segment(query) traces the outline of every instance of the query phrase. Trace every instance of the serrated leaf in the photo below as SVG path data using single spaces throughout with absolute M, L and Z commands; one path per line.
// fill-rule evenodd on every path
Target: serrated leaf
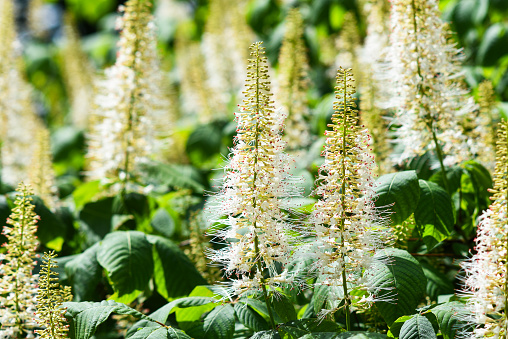
M 207 282 L 201 275 L 187 256 L 174 244 L 168 239 L 158 236 L 149 235 L 147 238 L 149 242 L 153 244 L 154 278 L 158 292 L 167 299 L 188 295 L 197 285 L 205 285 Z
M 191 337 L 186 334 L 182 331 L 171 327 L 166 328 L 158 325 L 160 327 L 152 327 L 142 328 L 134 333 L 133 335 L 128 338 L 132 339 L 191 339 Z
M 234 333 L 235 327 L 235 313 L 233 307 L 230 305 L 219 305 L 212 310 L 204 319 L 203 328 L 205 336 L 202 338 L 209 339 L 228 339 L 232 338 Z
M 150 223 L 154 230 L 158 232 L 164 236 L 170 238 L 172 237 L 175 231 L 175 223 L 173 219 L 170 215 L 165 208 L 159 208 L 155 213 L 152 218 Z
M 419 202 L 414 214 L 416 223 L 420 229 L 421 235 L 429 251 L 435 247 L 440 242 L 450 235 L 454 225 L 454 213 L 450 197 L 446 191 L 438 185 L 429 181 L 419 180 L 421 193 Z
M 137 318 L 152 320 L 151 318 L 138 311 L 131 308 L 124 304 L 109 300 L 108 301 L 94 302 L 65 302 L 63 306 L 66 308 L 66 317 L 72 318 L 72 323 L 76 337 L 75 339 L 88 339 L 92 337 L 98 326 L 108 319 L 112 312 L 113 313 L 127 315 L 131 315 Z
M 451 339 L 455 338 L 455 335 L 458 328 L 468 324 L 460 319 L 466 314 L 470 313 L 465 304 L 456 301 L 452 301 L 437 306 L 429 310 L 436 316 L 438 324 L 444 339 Z
M 145 289 L 153 273 L 154 267 L 154 263 L 152 257 L 152 246 L 148 241 L 144 233 L 136 231 L 128 231 L 124 232 L 116 232 L 108 234 L 101 243 L 98 250 L 97 258 L 100 265 L 106 269 L 110 281 L 115 292 L 111 299 L 127 303 L 131 302 L 136 298 L 140 291 Z
M 383 208 L 384 211 L 391 212 L 390 217 L 392 221 L 391 225 L 396 225 L 400 224 L 410 216 L 414 211 L 418 203 L 420 192 L 418 181 L 418 178 L 415 171 L 406 171 L 387 174 L 380 177 L 376 180 L 376 185 L 375 190 L 377 197 L 375 204 L 378 208 Z
M 251 329 L 256 332 L 264 330 L 268 330 L 269 328 L 268 322 L 257 312 L 249 306 L 241 303 L 235 303 L 234 308 L 235 312 L 238 319 L 243 325 Z
M 437 337 L 431 322 L 423 315 L 418 314 L 404 323 L 401 329 L 400 334 L 400 339 L 432 339 Z
M 400 316 L 413 314 L 415 309 L 425 294 L 426 282 L 426 278 L 420 265 L 408 252 L 400 249 L 390 248 L 378 251 L 374 257 L 378 261 L 366 270 L 366 275 L 369 282 L 373 287 L 377 289 L 376 296 L 379 301 L 374 303 L 389 326 Z
M 82 253 L 78 255 L 72 260 L 66 263 L 65 270 L 70 280 L 74 296 L 74 300 L 77 301 L 89 300 L 94 299 L 96 287 L 101 278 L 102 269 L 97 260 L 97 252 L 99 247 L 98 243 L 87 249 Z

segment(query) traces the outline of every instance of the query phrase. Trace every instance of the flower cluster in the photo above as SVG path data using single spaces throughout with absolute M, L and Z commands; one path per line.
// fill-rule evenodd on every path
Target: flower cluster
M 497 338 L 505 338 L 508 334 L 508 235 L 507 228 L 508 176 L 508 123 L 504 121 L 499 124 L 497 139 L 497 152 L 496 167 L 494 175 L 493 203 L 482 215 L 478 226 L 475 250 L 476 254 L 470 259 L 462 264 L 466 274 L 465 279 L 465 293 L 471 297 L 468 302 L 477 327 L 474 332 L 476 338 L 492 337 Z
M 0 50 L 0 140 L 1 146 L 0 162 L 2 166 L 2 181 L 11 185 L 15 185 L 20 181 L 26 179 L 29 165 L 33 150 L 33 136 L 38 127 L 38 120 L 31 102 L 32 91 L 30 86 L 23 77 L 21 50 L 21 44 L 16 36 L 13 0 L 1 0 L 0 5 L 0 46 L 4 46 Z
M 227 276 L 231 277 L 233 293 L 240 294 L 248 290 L 265 290 L 267 286 L 273 288 L 283 283 L 288 283 L 292 280 L 276 268 L 277 264 L 286 265 L 290 259 L 292 251 L 291 247 L 292 241 L 288 235 L 290 226 L 283 211 L 284 205 L 281 198 L 296 194 L 293 190 L 288 173 L 288 163 L 283 153 L 284 143 L 281 137 L 283 118 L 274 111 L 264 49 L 259 42 L 250 46 L 252 59 L 249 60 L 244 101 L 236 115 L 238 123 L 235 146 L 232 150 L 230 162 L 225 168 L 225 177 L 222 191 L 219 197 L 220 204 L 211 208 L 218 213 L 216 221 L 229 226 L 226 230 L 218 230 L 215 236 L 230 245 L 212 253 L 210 257 L 213 261 L 223 265 Z
M 389 78 L 393 79 L 391 102 L 387 105 L 396 108 L 396 114 L 393 124 L 400 125 L 395 134 L 396 142 L 402 146 L 403 150 L 394 160 L 399 163 L 406 159 L 436 148 L 439 154 L 438 144 L 442 144 L 444 163 L 451 164 L 470 159 L 471 155 L 467 140 L 459 124 L 459 117 L 469 114 L 475 109 L 474 102 L 460 86 L 460 51 L 447 41 L 446 25 L 441 21 L 437 0 L 393 0 L 392 4 L 391 17 L 391 26 L 392 30 L 388 55 L 390 66 Z
M 316 192 L 321 198 L 315 205 L 311 218 L 316 238 L 311 248 L 315 259 L 314 268 L 320 275 L 317 283 L 346 289 L 343 294 L 347 305 L 354 305 L 373 299 L 368 297 L 357 301 L 353 295 L 348 295 L 347 286 L 368 290 L 367 282 L 362 272 L 372 264 L 374 251 L 384 246 L 382 239 L 387 239 L 383 225 L 385 220 L 376 210 L 374 203 L 374 179 L 371 174 L 375 165 L 374 159 L 369 153 L 370 137 L 366 129 L 358 125 L 358 117 L 353 97 L 355 90 L 350 69 L 346 70 L 340 68 L 337 73 L 336 101 L 334 106 L 335 112 L 332 117 L 331 130 L 326 131 L 327 138 L 324 152 L 325 162 L 320 168 Z M 332 311 L 337 309 L 341 298 L 337 297 L 337 303 Z
M 307 95 L 308 83 L 307 79 L 308 75 L 308 58 L 303 38 L 304 32 L 304 26 L 303 19 L 298 9 L 295 8 L 290 10 L 287 16 L 284 38 L 282 44 L 279 59 L 279 89 L 277 93 L 277 99 L 287 117 L 284 135 L 284 139 L 287 143 L 287 150 L 297 150 L 308 146 L 310 139 L 309 125 L 306 119 L 308 119 L 308 104 Z
M 65 310 L 62 306 L 63 302 L 70 301 L 72 298 L 70 287 L 66 286 L 63 289 L 58 282 L 58 274 L 52 270 L 58 268 L 55 260 L 56 254 L 52 251 L 43 255 L 43 263 L 39 275 L 39 285 L 37 299 L 37 310 L 36 314 L 38 324 L 44 327 L 44 329 L 35 331 L 43 339 L 63 339 L 67 338 L 68 325 L 66 325 Z
M 156 53 L 156 40 L 155 29 L 150 10 L 150 2 L 142 0 L 130 0 L 120 8 L 124 13 L 119 23 L 121 30 L 120 47 L 115 65 L 106 70 L 106 79 L 99 83 L 94 121 L 95 125 L 90 136 L 88 174 L 89 178 L 102 180 L 107 184 L 122 183 L 113 187 L 113 192 L 118 186 L 123 189 L 134 181 L 133 177 L 137 166 L 149 160 L 150 156 L 156 154 L 165 136 L 160 131 L 164 130 L 162 125 L 169 124 L 168 109 L 169 102 L 164 92 L 165 84 Z
M 8 225 L 3 228 L 3 233 L 7 238 L 7 243 L 3 244 L 7 251 L 0 263 L 0 337 L 15 338 L 19 336 L 33 337 L 32 329 L 35 325 L 33 318 L 35 310 L 38 277 L 32 274 L 36 252 L 39 242 L 35 235 L 39 218 L 34 212 L 34 207 L 30 197 L 33 193 L 28 185 L 20 184 L 17 189 L 18 193 L 12 213 L 7 220 Z

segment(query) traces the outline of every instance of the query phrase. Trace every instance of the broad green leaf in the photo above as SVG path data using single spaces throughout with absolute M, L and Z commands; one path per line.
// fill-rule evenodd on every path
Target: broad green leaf
M 378 290 L 375 294 L 378 301 L 374 303 L 389 326 L 400 316 L 413 314 L 415 309 L 425 294 L 426 282 L 426 278 L 420 264 L 406 251 L 399 249 L 389 248 L 378 251 L 374 257 L 378 261 L 366 270 L 366 274 L 370 284 Z
M 92 300 L 96 295 L 96 285 L 100 282 L 102 275 L 102 269 L 97 260 L 97 254 L 99 246 L 97 242 L 95 245 L 87 249 L 82 253 L 78 255 L 72 260 L 66 263 L 65 270 L 70 280 L 74 296 L 74 301 Z
M 109 233 L 100 244 L 97 255 L 97 259 L 101 266 L 105 268 L 115 293 L 110 299 L 128 303 L 133 301 L 141 291 L 145 289 L 154 271 L 154 263 L 152 257 L 152 246 L 148 241 L 144 233 L 135 231 Z
M 418 182 L 418 178 L 415 171 L 403 171 L 405 172 L 400 172 L 388 174 L 382 176 L 376 180 L 376 186 L 375 191 L 377 195 L 376 206 L 381 208 L 386 207 L 383 210 L 391 213 L 390 217 L 393 225 L 401 224 L 405 220 L 413 213 L 418 203 L 420 194 L 420 190 Z
M 467 325 L 465 321 L 461 321 L 461 319 L 464 319 L 464 315 L 470 313 L 465 304 L 461 303 L 457 301 L 454 301 L 441 304 L 429 310 L 436 316 L 439 327 L 444 339 L 451 339 L 455 338 L 456 331 L 460 327 L 462 328 Z
M 240 302 L 250 306 L 251 307 L 257 312 L 264 316 L 266 318 L 264 319 L 269 319 L 269 315 L 267 307 L 265 302 L 263 301 L 252 298 L 242 298 L 238 301 Z M 276 312 L 273 312 L 273 316 L 276 324 L 280 323 L 284 323 Z
M 281 339 L 280 336 L 277 331 L 271 330 L 267 330 L 269 331 L 263 331 L 255 333 L 254 335 L 249 338 L 251 339 Z
M 432 339 L 437 337 L 432 324 L 425 316 L 418 314 L 404 323 L 400 331 L 400 339 Z
M 190 339 L 192 338 L 180 330 L 174 328 L 170 326 L 166 327 L 163 327 L 157 324 L 157 327 L 148 327 L 142 328 L 134 333 L 133 335 L 128 338 L 133 339 Z
M 269 329 L 268 322 L 257 312 L 249 306 L 242 303 L 235 303 L 234 308 L 235 312 L 238 319 L 243 325 L 251 329 L 256 332 Z
M 426 293 L 431 299 L 435 301 L 439 295 L 446 294 L 450 294 L 454 293 L 454 286 L 446 276 L 440 271 L 433 266 L 425 262 L 420 262 L 423 269 L 424 273 L 427 278 L 427 284 Z
M 72 318 L 72 324 L 76 337 L 75 339 L 87 339 L 92 337 L 98 326 L 108 319 L 111 313 L 127 315 L 131 315 L 137 318 L 148 319 L 150 322 L 152 319 L 138 311 L 131 308 L 124 304 L 109 300 L 108 301 L 94 302 L 65 302 L 64 306 L 66 309 L 66 317 Z
M 234 333 L 235 327 L 235 313 L 233 307 L 230 305 L 219 305 L 212 310 L 204 319 L 203 327 L 204 333 L 204 339 L 228 339 L 232 338 Z
M 106 235 L 112 231 L 112 220 L 113 214 L 112 210 L 114 198 L 109 197 L 85 204 L 79 215 L 82 227 L 86 233 L 87 239 L 87 243 L 91 245 L 103 239 Z
M 187 140 L 186 151 L 192 162 L 196 164 L 201 164 L 221 151 L 222 141 L 222 132 L 223 126 L 215 122 L 203 125 L 198 125 L 193 132 L 192 132 Z
M 387 338 L 387 336 L 383 334 L 372 332 L 362 332 L 351 331 L 343 333 L 337 335 L 335 339 L 383 339 Z
M 202 193 L 204 189 L 203 179 L 197 169 L 189 165 L 169 164 L 165 164 L 152 162 L 140 166 L 146 177 L 144 178 L 147 184 L 151 184 L 157 187 L 166 186 L 169 188 L 186 188 L 194 190 L 195 192 Z
M 277 295 L 272 296 L 270 303 L 273 310 L 277 313 L 284 323 L 297 319 L 297 314 L 295 309 L 293 305 L 289 299 L 285 295 L 279 294 L 275 294 Z
M 414 214 L 415 220 L 417 225 L 420 229 L 422 238 L 427 246 L 428 252 L 440 242 L 450 235 L 454 225 L 454 213 L 450 197 L 446 191 L 438 185 L 429 181 L 419 180 L 421 193 L 419 202 Z
M 328 320 L 310 319 L 302 319 L 293 321 L 283 324 L 278 327 L 280 330 L 282 332 L 288 336 L 288 338 L 299 338 L 305 335 L 310 335 L 316 332 L 320 332 L 324 333 L 326 332 L 331 333 L 335 335 L 340 332 L 344 332 L 344 329 L 336 323 L 332 321 Z
M 74 190 L 72 194 L 74 202 L 75 208 L 78 211 L 82 209 L 85 204 L 90 202 L 99 193 L 101 189 L 100 180 L 95 180 L 84 183 L 80 185 Z
M 449 187 L 452 194 L 460 188 L 461 184 L 461 178 L 464 172 L 464 168 L 457 166 L 452 167 L 446 170 L 446 176 Z M 446 185 L 445 187 L 443 172 L 439 171 L 432 176 L 429 181 L 437 184 L 444 189 L 446 189 Z
M 429 151 L 420 156 L 417 156 L 410 160 L 410 162 L 406 164 L 403 168 L 406 170 L 415 170 L 416 173 L 419 179 L 428 180 L 432 175 L 435 172 L 434 167 L 439 164 L 438 159 L 434 152 Z
M 482 165 L 475 161 L 471 160 L 463 163 L 461 165 L 464 169 L 470 173 L 470 175 L 474 176 L 477 182 L 482 189 L 485 190 L 493 187 L 493 184 L 491 176 L 488 170 Z
M 148 235 L 147 238 L 149 242 L 153 244 L 154 279 L 157 286 L 157 290 L 161 295 L 167 299 L 188 295 L 197 285 L 207 285 L 206 280 L 202 277 L 193 264 L 178 247 L 169 240 L 159 236 Z
M 165 305 L 156 311 L 150 314 L 150 318 L 158 321 L 165 324 L 170 314 L 181 308 L 201 306 L 217 302 L 217 299 L 209 297 L 188 297 L 186 298 L 181 298 L 173 301 Z M 154 326 L 158 326 L 157 323 L 152 322 L 147 320 L 140 320 L 133 325 L 128 331 L 126 337 L 128 338 L 132 335 L 138 330 L 142 328 Z
M 477 63 L 483 66 L 494 66 L 496 63 L 503 55 L 508 54 L 508 34 L 507 25 L 504 23 L 494 23 L 487 29 L 481 41 L 476 59 Z
M 40 217 L 40 221 L 38 223 L 37 236 L 45 246 L 56 251 L 61 251 L 63 240 L 67 232 L 67 227 L 58 216 L 48 209 L 40 197 L 34 196 L 33 199 L 33 204 L 35 205 L 34 212 Z M 60 240 L 55 241 L 58 237 Z
M 413 315 L 409 315 L 401 316 L 390 325 L 389 333 L 396 338 L 398 338 L 400 334 L 400 331 L 403 325 L 407 320 L 412 319 L 415 315 L 414 313 Z
M 152 218 L 150 223 L 154 230 L 158 232 L 164 236 L 170 238 L 174 235 L 175 229 L 175 223 L 173 219 L 170 215 L 165 208 L 159 208 L 155 213 Z

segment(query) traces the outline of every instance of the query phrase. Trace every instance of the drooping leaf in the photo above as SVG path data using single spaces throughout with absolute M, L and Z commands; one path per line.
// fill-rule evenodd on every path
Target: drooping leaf
M 169 240 L 159 236 L 148 235 L 148 241 L 153 244 L 154 279 L 157 286 L 157 290 L 161 295 L 167 299 L 188 295 L 192 291 L 195 286 L 207 284 L 206 280 L 202 277 L 193 264 L 178 247 Z
M 152 246 L 148 241 L 144 233 L 135 231 L 109 233 L 100 244 L 98 251 L 97 258 L 101 266 L 105 268 L 115 293 L 110 299 L 128 303 L 133 301 L 141 291 L 145 289 L 152 276 L 154 269 L 154 264 L 152 256 Z
M 385 207 L 384 210 L 390 213 L 390 217 L 393 225 L 401 224 L 405 220 L 413 213 L 418 203 L 420 194 L 420 190 L 418 182 L 418 178 L 415 171 L 405 171 L 403 172 L 391 173 L 382 176 L 376 180 L 376 186 L 375 190 L 377 197 L 375 204 L 380 208 Z
M 155 327 L 148 327 L 142 328 L 137 331 L 131 336 L 128 338 L 133 339 L 192 339 L 186 333 L 178 329 L 171 327 L 163 327 L 159 325 Z
M 400 249 L 390 248 L 378 251 L 374 257 L 379 260 L 365 271 L 370 284 L 379 290 L 375 293 L 378 301 L 374 303 L 389 326 L 400 316 L 413 314 L 416 307 L 425 294 L 426 282 L 426 278 L 420 264 L 406 251 Z
M 432 339 L 437 337 L 431 322 L 425 316 L 418 314 L 404 323 L 400 331 L 400 339 Z
M 262 331 L 264 330 L 268 330 L 269 328 L 268 322 L 257 312 L 249 306 L 241 303 L 235 303 L 234 308 L 235 312 L 238 319 L 243 325 L 251 329 L 256 332 Z
M 203 327 L 204 333 L 204 339 L 228 339 L 232 338 L 234 333 L 235 327 L 235 313 L 233 307 L 230 305 L 219 305 L 212 310 L 204 319 Z
M 452 301 L 437 306 L 429 310 L 436 316 L 439 327 L 444 339 L 451 339 L 455 338 L 456 333 L 459 328 L 463 328 L 468 324 L 462 319 L 466 318 L 463 316 L 470 313 L 465 304 L 461 303 L 457 301 Z
M 446 175 L 448 186 L 449 184 L 450 192 L 453 193 L 455 192 L 460 188 L 461 184 L 461 178 L 464 172 L 463 168 L 459 166 L 455 166 L 446 170 Z M 446 188 L 444 181 L 444 176 L 442 170 L 432 175 L 429 181 L 437 184 L 444 189 Z
M 79 217 L 81 224 L 87 235 L 87 242 L 91 245 L 103 239 L 106 235 L 112 231 L 112 220 L 113 214 L 112 210 L 114 198 L 109 197 L 93 202 L 87 203 L 79 213 Z
M 72 326 L 77 339 L 88 339 L 92 337 L 98 326 L 104 322 L 113 313 L 127 315 L 131 315 L 137 318 L 146 319 L 150 321 L 153 320 L 142 313 L 131 308 L 124 304 L 109 300 L 108 301 L 94 302 L 65 302 L 63 307 L 66 307 L 66 317 L 72 318 Z
M 95 245 L 87 249 L 82 253 L 78 255 L 72 260 L 66 263 L 65 268 L 67 274 L 70 279 L 74 296 L 74 301 L 93 300 L 96 294 L 96 287 L 101 278 L 102 269 L 97 260 L 97 254 L 99 246 L 97 242 Z
M 449 236 L 453 228 L 455 222 L 453 209 L 450 197 L 446 191 L 438 185 L 429 181 L 419 180 L 420 188 L 420 200 L 414 214 L 416 223 L 420 230 L 423 239 L 429 251 L 448 236 Z
M 284 323 L 297 319 L 297 314 L 295 309 L 293 305 L 289 299 L 285 296 L 281 294 L 277 294 L 272 297 L 270 303 L 273 310 L 277 313 Z
M 158 232 L 166 237 L 171 238 L 175 231 L 175 222 L 171 216 L 167 211 L 167 210 L 163 208 L 159 208 L 155 213 L 152 218 L 150 223 L 154 230 Z

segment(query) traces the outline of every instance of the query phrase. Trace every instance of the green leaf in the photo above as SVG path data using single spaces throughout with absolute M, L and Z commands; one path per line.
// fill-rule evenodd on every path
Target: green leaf
M 451 193 L 456 192 L 460 188 L 461 184 L 461 178 L 464 171 L 463 167 L 455 166 L 446 170 L 446 176 L 447 180 Z M 439 171 L 432 176 L 429 181 L 437 184 L 444 189 L 445 189 L 444 179 L 443 172 Z
M 277 331 L 271 330 L 267 331 L 263 331 L 255 333 L 254 335 L 249 338 L 251 339 L 280 339 L 280 336 Z
M 34 196 L 33 199 L 33 204 L 35 205 L 34 212 L 40 217 L 40 221 L 38 223 L 37 236 L 43 244 L 47 247 L 56 251 L 61 251 L 63 240 L 67 232 L 67 228 L 60 218 L 47 208 L 42 200 L 38 197 Z M 62 239 L 59 241 L 53 241 L 58 238 Z
M 97 260 L 97 254 L 99 245 L 97 242 L 95 245 L 87 249 L 70 261 L 66 263 L 65 270 L 70 280 L 75 301 L 91 300 L 97 295 L 96 290 L 96 285 L 100 282 L 102 270 Z
M 372 332 L 362 332 L 351 331 L 343 333 L 342 333 L 338 335 L 335 339 L 383 339 L 387 338 L 387 336 L 383 334 Z
M 248 305 L 254 309 L 255 311 L 259 313 L 265 317 L 265 319 L 269 319 L 269 313 L 265 302 L 257 299 L 251 298 L 242 298 L 238 301 L 244 304 Z M 280 323 L 284 323 L 276 312 L 272 314 L 274 315 L 273 316 L 276 324 Z
M 85 204 L 90 202 L 101 190 L 100 180 L 95 180 L 84 183 L 80 185 L 74 190 L 72 194 L 74 202 L 75 208 L 77 210 L 81 210 Z
M 190 339 L 192 338 L 180 330 L 169 326 L 166 328 L 159 325 L 156 327 L 150 327 L 142 328 L 134 333 L 129 339 Z
M 175 231 L 175 223 L 173 219 L 170 215 L 165 208 L 160 208 L 156 210 L 156 211 L 151 220 L 151 225 L 153 229 L 161 234 L 166 237 L 170 238 L 174 235 Z
M 494 23 L 487 29 L 484 35 L 478 48 L 478 52 L 476 60 L 479 65 L 483 66 L 495 66 L 498 60 L 504 55 L 508 54 L 508 38 L 507 25 L 504 23 Z
M 399 317 L 396 321 L 394 321 L 390 327 L 389 331 L 393 337 L 398 338 L 400 334 L 400 331 L 403 325 L 407 320 L 411 319 L 416 315 L 414 314 L 412 315 L 407 315 Z
M 203 327 L 204 333 L 204 338 L 217 339 L 228 339 L 232 338 L 234 333 L 235 327 L 235 313 L 233 307 L 230 305 L 219 305 L 212 310 L 204 319 Z
M 140 165 L 141 169 L 145 175 L 145 180 L 147 184 L 151 184 L 157 187 L 166 186 L 165 191 L 169 188 L 186 188 L 191 189 L 198 193 L 202 193 L 204 190 L 203 178 L 197 169 L 189 165 L 171 164 L 165 164 L 152 162 L 150 163 Z
M 417 226 L 419 226 L 421 235 L 429 251 L 435 247 L 440 242 L 450 235 L 454 225 L 454 213 L 450 197 L 446 191 L 438 185 L 429 181 L 419 180 L 420 188 L 420 200 L 414 214 L 415 219 Z
M 369 283 L 379 291 L 376 293 L 378 301 L 374 303 L 389 326 L 400 316 L 413 314 L 415 309 L 425 294 L 426 282 L 426 278 L 420 265 L 408 252 L 400 249 L 389 248 L 378 251 L 374 257 L 379 260 L 365 271 Z
M 429 310 L 436 316 L 442 335 L 444 339 L 451 339 L 455 338 L 456 331 L 460 327 L 462 328 L 468 324 L 460 320 L 464 315 L 469 314 L 469 310 L 467 309 L 466 305 L 457 301 L 452 301 L 437 306 Z
M 312 334 L 316 332 L 327 332 L 332 333 L 335 335 L 340 332 L 344 332 L 344 329 L 336 323 L 332 321 L 328 320 L 310 319 L 299 319 L 301 320 L 292 321 L 279 326 L 279 329 L 291 337 L 299 337 Z
M 432 324 L 425 316 L 418 314 L 404 323 L 400 331 L 400 339 L 428 339 L 437 338 L 436 334 L 432 325 Z
M 98 261 L 101 266 L 105 268 L 115 293 L 110 299 L 115 299 L 122 302 L 129 303 L 133 301 L 141 291 L 145 289 L 154 271 L 154 263 L 152 257 L 152 246 L 148 241 L 144 233 L 136 231 L 128 231 L 126 232 L 115 232 L 107 235 L 100 244 L 97 256 Z
M 268 330 L 269 328 L 268 322 L 257 312 L 249 306 L 241 303 L 235 303 L 234 308 L 235 312 L 238 319 L 243 325 L 251 329 L 256 332 L 264 330 Z
M 297 314 L 295 309 L 293 305 L 289 299 L 284 295 L 278 293 L 271 298 L 270 304 L 273 309 L 277 313 L 284 323 L 297 319 Z
M 153 244 L 154 279 L 157 286 L 157 290 L 161 295 L 167 299 L 188 295 L 197 285 L 207 285 L 206 280 L 202 277 L 193 264 L 178 247 L 169 240 L 159 236 L 148 235 L 148 241 Z
M 405 220 L 414 212 L 419 200 L 420 190 L 417 176 L 415 171 L 406 171 L 387 174 L 380 177 L 376 180 L 376 186 L 375 191 L 377 195 L 376 206 L 381 208 L 385 207 L 383 211 L 391 212 L 390 217 L 393 225 L 401 224 Z
M 110 300 L 106 301 L 96 302 L 65 302 L 64 306 L 66 309 L 66 317 L 72 318 L 72 325 L 76 336 L 75 339 L 86 339 L 91 338 L 100 324 L 107 320 L 111 313 L 126 315 L 131 315 L 137 318 L 152 320 L 151 318 L 127 306 L 127 305 Z
M 81 220 L 81 225 L 86 233 L 87 238 L 87 242 L 90 246 L 104 238 L 112 229 L 112 220 L 113 214 L 112 210 L 114 198 L 113 197 L 109 197 L 85 204 L 79 215 L 79 219 Z
M 454 286 L 447 277 L 447 276 L 433 266 L 426 262 L 420 262 L 423 269 L 424 273 L 427 278 L 427 282 L 426 293 L 432 300 L 436 301 L 439 295 L 446 294 L 450 294 L 454 293 Z

